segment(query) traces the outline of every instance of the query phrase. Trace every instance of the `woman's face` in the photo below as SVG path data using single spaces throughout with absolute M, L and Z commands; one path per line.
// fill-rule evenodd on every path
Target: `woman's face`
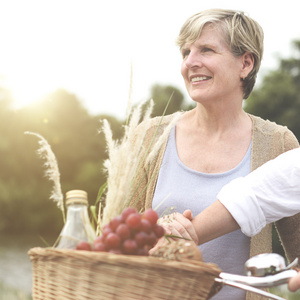
M 183 59 L 181 69 L 181 73 L 184 79 L 187 90 L 191 98 L 195 101 L 201 103 L 208 101 L 216 101 L 226 99 L 231 99 L 235 97 L 243 98 L 243 94 L 241 81 L 243 65 L 243 56 L 239 57 L 233 56 L 222 35 L 220 30 L 215 27 L 205 25 L 199 38 L 192 44 L 187 44 L 183 46 L 182 51 Z

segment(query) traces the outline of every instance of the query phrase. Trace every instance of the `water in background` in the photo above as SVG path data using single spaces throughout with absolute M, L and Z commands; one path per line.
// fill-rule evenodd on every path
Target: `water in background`
M 20 291 L 27 295 L 31 295 L 32 279 L 32 268 L 29 256 L 27 255 L 28 250 L 34 247 L 44 247 L 46 246 L 42 239 L 37 236 L 14 236 L 0 235 L 0 283 L 5 286 L 7 286 Z M 53 238 L 45 238 L 45 240 L 51 244 L 53 242 Z M 1 300 L 1 294 L 0 297 Z

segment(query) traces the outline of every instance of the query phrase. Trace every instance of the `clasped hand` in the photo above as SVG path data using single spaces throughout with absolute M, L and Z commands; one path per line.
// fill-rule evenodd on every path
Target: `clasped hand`
M 149 252 L 150 254 L 156 251 L 158 248 L 167 243 L 169 243 L 169 239 L 175 240 L 179 238 L 182 238 L 187 240 L 191 240 L 198 244 L 198 237 L 196 233 L 195 229 L 192 223 L 193 216 L 190 210 L 186 210 L 181 214 L 176 212 L 169 215 L 163 217 L 158 220 L 159 224 L 164 227 L 165 231 L 165 235 L 169 238 L 164 237 L 160 238 L 156 245 Z

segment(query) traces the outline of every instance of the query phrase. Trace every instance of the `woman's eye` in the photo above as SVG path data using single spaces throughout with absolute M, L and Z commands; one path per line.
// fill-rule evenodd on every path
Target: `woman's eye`
M 210 48 L 204 48 L 203 47 L 202 52 L 209 52 L 214 51 Z
M 182 57 L 184 58 L 189 55 L 190 51 L 191 50 L 185 50 L 183 51 L 182 52 Z

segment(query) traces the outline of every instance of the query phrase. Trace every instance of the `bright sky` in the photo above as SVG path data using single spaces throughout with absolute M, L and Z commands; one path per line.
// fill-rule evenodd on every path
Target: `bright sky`
M 213 0 L 207 1 L 191 0 L 56 0 L 0 0 L 0 85 L 10 88 L 16 100 L 16 107 L 21 107 L 39 99 L 58 88 L 63 88 L 76 95 L 91 114 L 107 113 L 124 118 L 128 101 L 131 64 L 133 71 L 133 88 L 132 101 L 136 103 L 148 99 L 150 95 L 150 87 L 156 83 L 175 85 L 185 93 L 184 85 L 180 73 L 181 56 L 175 44 L 175 40 L 184 21 L 193 14 L 208 8 L 226 8 L 243 10 L 260 23 L 265 33 L 265 52 L 260 75 L 277 66 L 277 56 L 288 57 L 292 54 L 291 41 L 300 37 L 299 11 L 297 7 L 298 0 L 287 0 L 283 2 L 256 0 L 249 1 L 233 0 Z

